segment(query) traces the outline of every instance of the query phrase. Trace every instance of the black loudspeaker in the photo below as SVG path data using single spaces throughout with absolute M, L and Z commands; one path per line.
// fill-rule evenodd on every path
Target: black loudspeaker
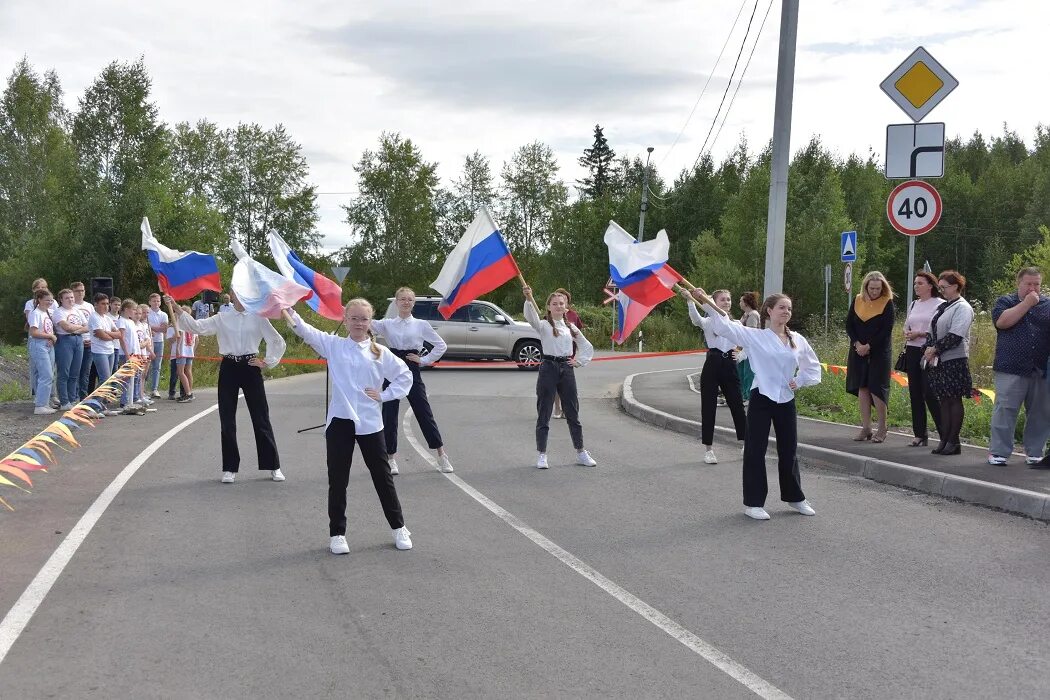
M 90 295 L 88 299 L 90 303 L 94 303 L 94 298 L 97 293 L 103 293 L 110 297 L 114 295 L 113 279 L 110 277 L 96 277 L 91 279 L 90 284 Z
M 204 290 L 202 293 L 204 303 L 211 304 L 217 303 L 218 299 L 218 293 L 212 290 Z

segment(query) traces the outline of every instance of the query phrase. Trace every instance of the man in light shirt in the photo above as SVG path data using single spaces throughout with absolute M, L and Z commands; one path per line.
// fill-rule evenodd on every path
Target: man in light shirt
M 79 397 L 82 401 L 89 393 L 88 389 L 90 372 L 93 365 L 91 353 L 92 333 L 84 333 L 83 340 L 83 356 L 78 379 Z M 74 306 L 79 312 L 82 321 L 81 325 L 88 326 L 92 315 L 95 311 L 94 306 L 85 300 L 85 286 L 83 282 L 77 281 L 69 285 L 74 295 Z
M 270 420 L 262 373 L 263 368 L 274 368 L 280 361 L 286 348 L 285 341 L 268 320 L 245 310 L 235 295 L 231 295 L 235 310 L 198 320 L 173 304 L 173 300 L 165 295 L 164 301 L 178 328 L 202 335 L 217 335 L 219 353 L 222 357 L 218 378 L 218 406 L 220 425 L 222 460 L 222 483 L 233 483 L 240 464 L 240 457 L 236 436 L 236 414 L 239 392 L 243 391 L 252 422 L 255 436 L 259 470 L 269 470 L 274 481 L 285 481 Z M 266 360 L 258 357 L 260 341 L 266 341 Z
M 231 302 L 231 298 L 229 294 L 221 294 L 220 297 L 220 305 L 218 310 L 220 314 L 227 311 L 232 311 L 236 310 L 234 305 Z

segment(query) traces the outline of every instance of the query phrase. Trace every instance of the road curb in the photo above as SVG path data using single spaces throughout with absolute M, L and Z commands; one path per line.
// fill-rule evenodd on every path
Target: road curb
M 840 471 L 879 482 L 903 487 L 948 498 L 990 507 L 1040 520 L 1050 521 L 1050 495 L 1013 487 L 996 484 L 899 463 L 867 457 L 800 442 L 798 446 L 798 457 L 805 467 L 819 467 L 829 465 Z M 699 437 L 702 424 L 660 410 L 643 403 L 635 397 L 632 384 L 635 377 L 645 373 L 636 373 L 625 378 L 620 391 L 620 406 L 628 415 L 660 428 Z M 735 432 L 731 429 L 716 425 L 716 435 L 735 441 Z

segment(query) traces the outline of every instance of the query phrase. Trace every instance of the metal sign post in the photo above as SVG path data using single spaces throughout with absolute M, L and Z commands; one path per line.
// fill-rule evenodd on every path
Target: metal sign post
M 829 328 L 829 291 L 832 278 L 832 269 L 830 264 L 827 264 L 824 269 L 825 302 L 824 317 L 825 315 L 825 335 L 827 335 Z

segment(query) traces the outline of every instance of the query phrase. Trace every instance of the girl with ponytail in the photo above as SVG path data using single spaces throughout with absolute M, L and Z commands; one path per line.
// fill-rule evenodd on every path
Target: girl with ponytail
M 405 363 L 386 348 L 376 344 L 370 328 L 374 309 L 366 299 L 350 299 L 344 309 L 344 322 L 349 332 L 346 338 L 320 331 L 307 323 L 294 311 L 290 312 L 289 327 L 328 362 L 332 391 L 325 431 L 329 485 L 328 506 L 330 525 L 330 551 L 334 554 L 348 554 L 350 549 L 346 540 L 346 494 L 351 463 L 355 444 L 360 448 L 398 550 L 412 549 L 410 534 L 405 524 L 386 454 L 383 430 L 382 402 L 406 397 L 412 384 L 412 375 Z
M 802 492 L 797 459 L 797 419 L 793 393 L 799 388 L 817 384 L 821 381 L 821 366 L 806 338 L 788 329 L 787 324 L 792 315 L 792 300 L 784 294 L 773 294 L 767 298 L 760 308 L 763 329 L 753 328 L 731 322 L 721 310 L 710 304 L 710 300 L 702 290 L 697 289 L 690 293 L 683 290 L 683 296 L 702 302 L 711 329 L 746 349 L 755 376 L 748 406 L 746 434 L 743 462 L 743 498 L 746 516 L 758 520 L 768 520 L 770 515 L 763 509 L 768 490 L 766 475 L 765 457 L 771 425 L 775 429 L 781 499 L 797 512 L 811 516 L 816 514 Z

